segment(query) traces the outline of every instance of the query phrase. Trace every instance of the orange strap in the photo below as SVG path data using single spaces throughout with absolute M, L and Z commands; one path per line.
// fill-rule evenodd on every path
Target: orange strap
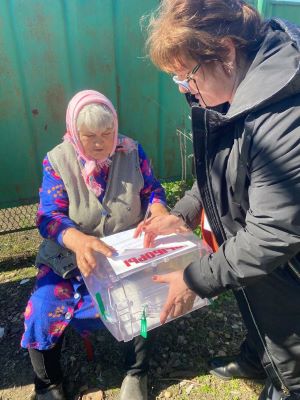
M 201 220 L 200 224 L 202 233 L 202 240 L 209 246 L 210 246 L 214 253 L 215 252 L 216 252 L 219 246 L 218 245 L 214 235 L 211 231 L 204 229 L 204 224 L 205 214 L 203 209 L 201 215 Z

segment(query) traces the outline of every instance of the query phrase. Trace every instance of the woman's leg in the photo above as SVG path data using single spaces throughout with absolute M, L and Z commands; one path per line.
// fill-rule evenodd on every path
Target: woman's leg
M 124 363 L 126 375 L 122 383 L 120 395 L 120 400 L 147 400 L 148 397 L 147 392 L 147 374 L 149 366 L 149 359 L 151 351 L 154 334 L 152 330 L 147 339 L 139 336 L 124 344 L 124 356 L 125 358 Z
M 21 342 L 22 347 L 28 349 L 35 376 L 34 382 L 38 400 L 51 399 L 55 399 L 60 400 L 64 399 L 61 382 L 62 382 L 62 375 L 60 365 L 60 359 L 62 339 L 65 329 L 69 324 L 72 317 L 73 303 L 74 303 L 73 288 L 70 282 L 61 278 L 52 271 L 49 267 L 42 265 L 39 269 L 34 290 L 27 304 L 24 315 L 25 319 L 24 324 L 24 331 Z
M 299 299 L 300 281 L 294 278 L 287 267 L 279 267 L 271 274 L 252 285 L 244 289 L 246 297 L 239 301 L 239 306 L 249 335 L 254 343 L 261 362 L 265 369 L 273 391 L 283 392 L 300 393 L 300 304 Z
M 144 337 L 138 336 L 124 344 L 124 364 L 125 370 L 127 375 L 132 375 L 140 376 L 144 375 L 148 372 L 149 366 L 149 359 L 154 338 L 153 332 L 150 332 L 147 339 L 142 338 Z
M 58 385 L 62 383 L 62 377 L 63 379 L 60 363 L 61 350 L 63 337 L 61 336 L 58 342 L 52 349 L 46 350 L 28 349 L 31 361 L 35 375 L 34 379 L 35 389 L 37 393 L 46 389 L 53 385 Z

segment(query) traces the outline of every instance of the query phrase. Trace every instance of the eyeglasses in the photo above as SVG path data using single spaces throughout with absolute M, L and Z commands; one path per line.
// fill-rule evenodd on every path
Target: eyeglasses
M 173 82 L 182 87 L 183 87 L 185 91 L 191 92 L 191 89 L 189 83 L 191 80 L 195 82 L 195 81 L 194 77 L 193 77 L 200 67 L 201 64 L 197 64 L 190 73 L 187 74 L 186 79 L 182 80 L 179 80 L 177 75 L 173 76 Z

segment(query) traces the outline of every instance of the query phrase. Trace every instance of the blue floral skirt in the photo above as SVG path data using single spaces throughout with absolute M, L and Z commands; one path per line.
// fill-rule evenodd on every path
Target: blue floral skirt
M 78 275 L 70 279 L 64 279 L 52 271 L 52 269 L 45 265 L 38 265 L 39 271 L 37 275 L 35 286 L 24 313 L 25 320 L 24 324 L 25 328 L 21 341 L 22 348 L 34 348 L 40 350 L 46 350 L 54 347 L 68 325 L 72 326 L 84 337 L 88 336 L 91 331 L 105 327 L 100 318 L 100 314 L 87 289 L 82 277 L 78 270 Z

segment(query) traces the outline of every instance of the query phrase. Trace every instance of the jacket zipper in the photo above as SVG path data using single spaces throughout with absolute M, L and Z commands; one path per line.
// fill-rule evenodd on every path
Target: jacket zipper
M 217 207 L 213 197 L 212 192 L 211 182 L 209 176 L 208 147 L 208 140 L 207 117 L 207 110 L 205 110 L 204 115 L 204 128 L 205 132 L 204 141 L 204 150 L 203 154 L 205 167 L 205 182 L 202 199 L 205 200 L 206 204 L 205 210 L 207 218 L 214 234 L 218 242 L 220 241 L 220 235 L 224 242 L 227 240 L 227 237 L 218 214 Z M 288 388 L 285 385 L 276 366 L 273 361 L 269 351 L 264 342 L 250 305 L 246 294 L 243 288 L 241 288 L 244 297 L 246 302 L 252 319 L 263 346 L 269 359 L 275 373 L 281 385 L 282 392 L 286 395 L 290 393 Z M 300 274 L 296 271 L 297 277 L 298 275 L 300 279 Z M 294 270 L 294 268 L 289 262 L 290 267 Z
M 217 207 L 212 194 L 212 190 L 209 171 L 208 153 L 208 141 L 207 118 L 207 113 L 206 109 L 204 114 L 205 126 L 205 134 L 204 141 L 205 139 L 204 146 L 205 149 L 204 154 L 205 172 L 206 174 L 207 188 L 205 191 L 207 203 L 207 208 L 209 216 L 207 216 L 210 225 L 213 231 L 218 232 L 219 230 L 222 240 L 226 240 L 226 234 L 221 223 L 217 210 Z M 221 243 L 220 238 L 219 240 L 219 246 Z
M 288 261 L 288 264 L 290 268 L 296 276 L 300 279 L 300 273 L 298 271 L 293 265 L 291 261 Z

